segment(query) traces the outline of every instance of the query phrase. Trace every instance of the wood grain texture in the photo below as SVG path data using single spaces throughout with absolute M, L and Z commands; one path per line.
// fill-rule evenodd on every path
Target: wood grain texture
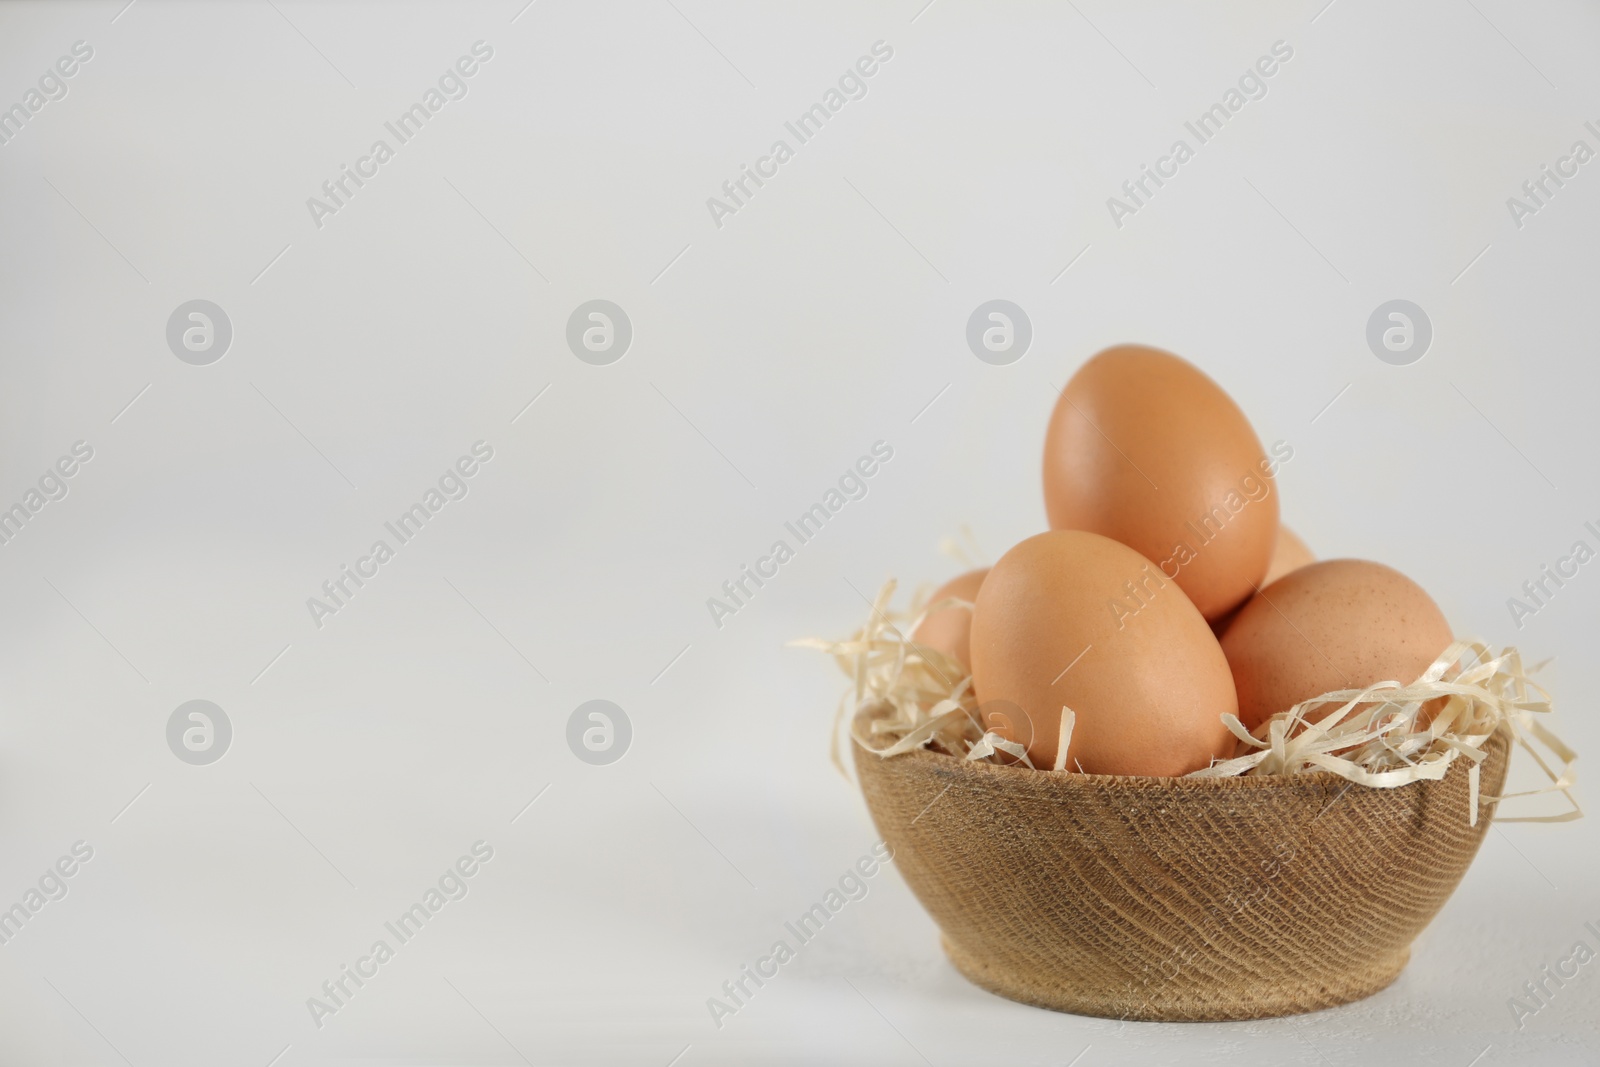
M 878 830 L 893 849 L 897 868 L 942 930 L 944 949 L 956 967 L 974 983 L 1010 999 L 1072 1013 L 1139 1020 L 1208 1021 L 1260 1018 L 1317 1010 L 1366 997 L 1391 983 L 1406 963 L 1414 937 L 1434 918 L 1465 873 L 1490 825 L 1493 805 L 1483 804 L 1477 826 L 1468 826 L 1468 761 L 1458 759 L 1443 780 L 1381 790 L 1357 786 L 1329 774 L 1192 779 L 1095 776 L 964 761 L 926 750 L 885 760 L 856 748 L 859 780 Z M 1505 777 L 1510 743 L 1502 732 L 1491 740 L 1482 773 L 1482 793 L 1497 796 Z

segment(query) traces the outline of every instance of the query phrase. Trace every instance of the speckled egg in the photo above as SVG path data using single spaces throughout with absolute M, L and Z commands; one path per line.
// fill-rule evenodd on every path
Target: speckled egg
M 1440 609 L 1419 585 L 1392 568 L 1369 561 L 1344 559 L 1311 563 L 1294 570 L 1265 588 L 1239 612 L 1220 642 L 1233 674 L 1241 720 L 1252 729 L 1275 714 L 1331 690 L 1363 688 L 1381 681 L 1414 682 L 1453 641 L 1452 632 Z M 1315 720 L 1338 706 L 1330 704 L 1307 717 Z

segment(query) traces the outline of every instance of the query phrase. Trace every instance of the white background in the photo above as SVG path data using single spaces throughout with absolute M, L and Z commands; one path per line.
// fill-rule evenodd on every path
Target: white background
M 1311 1016 L 1238 1025 L 1124 1025 L 1021 1007 L 972 988 L 942 959 L 934 928 L 892 868 L 720 1030 L 705 1005 L 875 840 L 859 795 L 828 766 L 825 739 L 843 677 L 788 639 L 853 630 L 882 579 L 943 580 L 958 570 L 937 542 L 968 524 L 989 559 L 1044 525 L 1037 460 L 1056 387 L 1101 346 L 1132 339 L 1168 347 L 1204 367 L 1294 459 L 1279 474 L 1286 520 L 1320 553 L 1394 564 L 1431 590 L 1459 632 L 1547 658 L 1564 736 L 1594 754 L 1600 563 L 1591 564 L 1519 631 L 1505 602 L 1600 520 L 1594 408 L 1599 162 L 1590 164 L 1519 230 L 1505 201 L 1600 119 L 1600 14 L 1579 2 L 1520 7 L 1503 0 L 1176 5 L 924 2 L 745 5 L 704 0 L 456 5 L 108 2 L 0 7 L 0 105 L 10 106 L 78 39 L 95 55 L 0 153 L 0 505 L 10 506 L 79 439 L 95 456 L 0 554 L 0 907 L 15 901 L 79 839 L 95 856 L 0 954 L 0 1063 L 157 1065 L 838 1063 L 1581 1064 L 1600 1056 L 1600 963 L 1591 963 L 1518 1033 L 1506 1001 L 1600 921 L 1595 823 L 1498 827 L 1397 984 L 1366 1002 Z M 704 604 L 880 438 L 895 450 L 871 486 L 719 631 Z M 307 601 L 479 439 L 495 459 L 341 611 L 314 626 Z M 305 1003 L 480 838 L 495 858 L 320 1030 Z M 1294 58 L 1142 211 L 1116 228 L 1105 203 L 1281 39 Z M 881 39 L 894 59 L 734 217 L 715 227 L 705 203 Z M 314 226 L 306 203 L 480 38 L 494 57 L 338 214 Z M 965 347 L 966 317 L 994 297 L 1026 308 L 1035 340 L 1019 363 L 989 367 Z M 567 316 L 594 297 L 626 308 L 635 339 L 620 363 L 590 367 L 565 347 Z M 1389 367 L 1367 350 L 1367 316 L 1394 297 L 1422 305 L 1436 334 L 1420 363 Z M 635 737 L 621 762 L 594 768 L 567 750 L 567 716 L 595 697 L 626 708 Z M 219 363 L 192 367 L 166 347 L 167 316 L 196 297 L 225 308 L 235 339 Z M 224 707 L 235 737 L 219 763 L 191 767 L 166 747 L 168 715 L 196 697 Z

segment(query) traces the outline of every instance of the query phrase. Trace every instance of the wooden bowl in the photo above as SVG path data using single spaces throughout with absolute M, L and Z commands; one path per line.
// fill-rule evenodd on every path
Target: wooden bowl
M 901 874 L 941 929 L 944 949 L 956 968 L 975 984 L 1007 998 L 1055 1010 L 1120 1019 L 1179 1021 L 1241 1020 L 1307 1012 L 1368 997 L 1393 981 L 1409 958 L 1410 946 L 1459 884 L 1491 823 L 1493 805 L 1484 801 L 1476 826 L 1469 826 L 1468 760 L 1456 759 L 1443 779 L 1383 790 L 1351 784 L 1331 774 L 1221 778 L 1166 778 L 1084 775 L 968 761 L 924 750 L 883 760 L 857 746 L 856 765 L 867 804 Z M 1481 793 L 1498 796 L 1506 774 L 1510 742 L 1503 731 L 1490 740 L 1481 773 Z

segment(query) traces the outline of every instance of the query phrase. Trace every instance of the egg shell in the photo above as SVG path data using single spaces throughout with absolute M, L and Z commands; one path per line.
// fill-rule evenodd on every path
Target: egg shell
M 1280 525 L 1266 576 L 1262 580 L 1261 585 L 1270 584 L 1291 571 L 1315 561 L 1316 557 L 1303 540 L 1285 525 Z
M 1156 562 L 1208 619 L 1220 618 L 1250 596 L 1266 574 L 1279 524 L 1279 503 L 1273 477 L 1277 461 L 1268 458 L 1247 419 L 1230 397 L 1204 373 L 1173 354 L 1144 346 L 1126 345 L 1107 349 L 1089 360 L 1068 382 L 1054 410 L 1046 437 L 1043 467 L 1044 493 L 1050 528 L 1086 530 L 1118 540 Z
M 1036 768 L 1055 767 L 1063 704 L 1076 714 L 1065 767 L 1097 774 L 1176 776 L 1207 766 L 1213 758 L 1230 756 L 1235 745 L 1220 717 L 1238 709 L 1228 665 L 1209 626 L 1181 589 L 1130 547 L 1085 531 L 1050 531 L 1022 541 L 995 563 L 978 594 L 972 624 L 971 644 L 974 690 L 987 726 L 1024 745 Z
M 1452 632 L 1440 609 L 1420 586 L 1396 570 L 1375 562 L 1344 559 L 1311 563 L 1293 571 L 1263 589 L 1237 616 L 1224 635 L 1221 643 L 1235 680 L 1241 721 L 1251 730 L 1273 715 L 1328 691 L 1362 688 L 1386 680 L 1410 684 L 1453 642 Z M 1314 721 L 1340 706 L 1331 703 L 1307 716 Z
M 972 611 L 964 608 L 951 607 L 929 613 L 912 633 L 911 640 L 938 650 L 955 659 L 970 671 L 970 639 Z M 950 597 L 974 603 L 989 569 L 982 568 L 962 574 L 934 591 L 928 603 L 933 604 Z

